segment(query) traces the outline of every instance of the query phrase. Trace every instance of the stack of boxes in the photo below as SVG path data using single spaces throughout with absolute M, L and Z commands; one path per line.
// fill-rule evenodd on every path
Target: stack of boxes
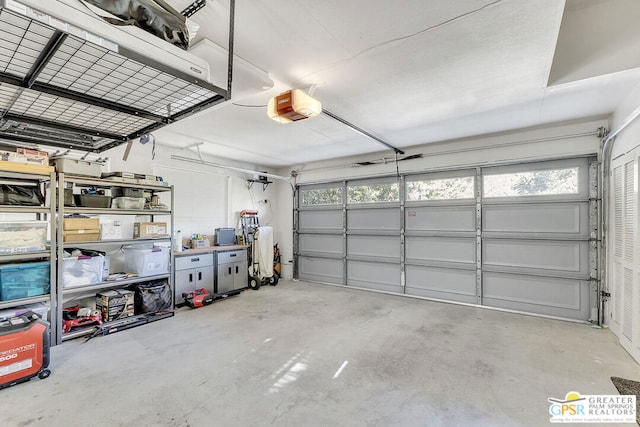
M 10 171 L 34 173 L 49 173 L 53 171 L 53 168 L 49 166 L 49 160 L 48 153 L 42 151 L 32 150 L 21 148 L 17 148 L 15 152 L 0 150 L 0 169 Z
M 63 238 L 64 242 L 98 241 L 100 237 L 100 224 L 98 218 L 64 218 L 64 229 Z
M 118 219 L 107 222 L 100 222 L 99 218 L 65 218 L 63 238 L 64 242 L 81 242 L 103 240 L 145 239 L 168 236 L 167 222 L 139 222 L 131 223 L 123 219 Z

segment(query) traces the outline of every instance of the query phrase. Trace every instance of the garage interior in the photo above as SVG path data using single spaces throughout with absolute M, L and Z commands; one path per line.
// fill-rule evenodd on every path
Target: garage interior
M 46 260 L 51 263 L 51 291 L 29 302 L 46 303 L 52 331 L 50 377 L 1 390 L 3 425 L 59 425 L 71 419 L 90 420 L 92 425 L 542 425 L 552 418 L 549 398 L 563 398 L 571 392 L 589 395 L 619 395 L 611 376 L 640 381 L 640 241 L 638 232 L 640 131 L 640 4 L 631 0 L 463 0 L 452 4 L 434 1 L 319 3 L 169 0 L 168 5 L 188 16 L 192 37 L 186 50 L 133 25 L 109 25 L 92 1 L 3 0 L 0 6 L 0 149 L 45 152 L 50 157 L 97 164 L 103 175 L 124 172 L 162 179 L 168 186 L 158 193 L 167 211 L 140 212 L 135 221 L 166 221 L 169 265 L 165 279 L 173 294 L 171 317 L 103 336 L 71 335 L 61 327 L 64 308 L 109 287 L 107 282 L 65 290 L 62 254 L 69 247 L 62 222 L 64 214 L 93 212 L 62 203 L 67 182 L 75 188 L 97 181 L 56 170 L 42 210 L 49 219 Z M 249 260 L 240 262 L 238 293 L 196 310 L 179 304 L 186 276 L 177 270 L 181 258 L 198 255 L 197 237 L 232 228 Z M 254 286 L 256 236 L 243 236 L 245 212 L 254 212 L 264 232 L 279 246 L 281 261 L 278 286 Z M 287 93 L 321 103 L 321 108 L 282 113 L 277 105 Z M 105 250 L 112 258 L 110 273 L 118 271 L 125 241 L 108 244 L 88 240 L 80 247 Z M 224 248 L 212 244 L 211 292 L 219 295 Z M 1 221 L 12 221 L 28 212 L 0 208 Z M 0 311 L 18 304 L 0 299 Z M 111 212 L 94 212 L 94 217 L 110 217 Z

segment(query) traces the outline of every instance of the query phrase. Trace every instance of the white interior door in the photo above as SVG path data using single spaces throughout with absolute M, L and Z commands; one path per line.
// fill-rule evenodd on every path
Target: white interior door
M 608 249 L 610 262 L 609 266 L 608 285 L 611 296 L 608 306 L 608 316 L 607 322 L 612 330 L 619 338 L 622 345 L 635 359 L 640 361 L 640 315 L 638 311 L 640 307 L 640 251 L 638 251 L 638 209 L 639 205 L 638 190 L 638 162 L 639 150 L 635 150 L 615 160 L 612 165 L 611 188 L 613 189 L 610 199 L 611 203 L 610 216 L 611 220 L 610 241 Z

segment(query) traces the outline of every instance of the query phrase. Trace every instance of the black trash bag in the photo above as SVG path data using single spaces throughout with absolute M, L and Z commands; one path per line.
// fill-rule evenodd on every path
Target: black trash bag
M 101 256 L 106 256 L 106 252 L 102 251 L 88 249 L 82 248 L 65 248 L 65 251 L 71 254 L 75 251 L 80 251 L 82 256 L 96 257 Z
M 135 292 L 134 301 L 136 314 L 151 313 L 171 309 L 172 305 L 172 294 L 171 289 L 167 281 L 157 281 L 139 284 L 135 286 Z
M 27 185 L 0 184 L 0 204 L 7 205 L 38 206 L 42 205 L 45 201 L 39 186 L 35 185 L 31 186 Z
M 123 20 L 123 21 L 108 18 L 104 18 L 106 21 L 116 25 L 135 25 L 187 51 L 189 44 L 189 39 L 188 29 L 186 25 L 186 18 L 162 0 L 83 0 L 86 2 L 110 13 Z

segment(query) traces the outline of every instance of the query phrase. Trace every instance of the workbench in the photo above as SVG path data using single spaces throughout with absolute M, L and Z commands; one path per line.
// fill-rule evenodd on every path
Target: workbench
M 227 246 L 214 246 L 206 248 L 191 249 L 180 252 L 174 251 L 175 263 L 175 287 L 176 305 L 183 302 L 182 293 L 205 287 L 211 294 L 225 293 L 246 288 L 248 284 L 248 254 L 246 245 L 231 245 Z

